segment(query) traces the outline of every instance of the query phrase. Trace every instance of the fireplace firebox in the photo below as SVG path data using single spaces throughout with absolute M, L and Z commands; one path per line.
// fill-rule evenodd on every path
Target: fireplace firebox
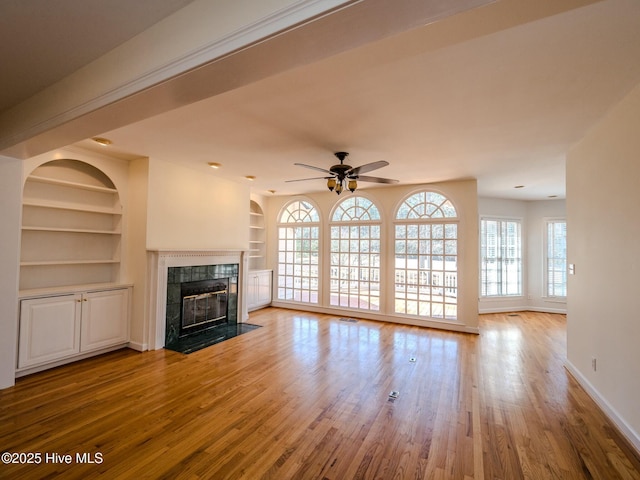
M 209 280 L 204 280 L 181 283 L 181 290 L 182 304 L 181 313 L 181 325 L 180 336 L 214 326 L 227 323 L 227 309 L 229 281 L 227 277 L 223 279 Z
M 167 292 L 165 346 L 184 341 L 187 337 L 200 337 L 209 333 L 213 336 L 218 334 L 216 330 L 234 327 L 238 322 L 238 300 L 239 264 L 215 264 L 209 265 L 169 267 L 167 273 Z

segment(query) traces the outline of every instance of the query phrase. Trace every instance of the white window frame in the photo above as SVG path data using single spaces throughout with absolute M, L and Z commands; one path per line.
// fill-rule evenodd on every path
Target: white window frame
M 321 251 L 320 247 L 321 231 L 321 221 L 318 208 L 313 203 L 305 199 L 295 199 L 284 205 L 278 217 L 278 262 L 276 295 L 279 301 L 310 304 L 319 304 L 320 296 L 320 287 Z M 298 208 L 294 210 L 290 208 L 296 204 L 306 204 L 306 209 Z
M 458 292 L 459 226 L 457 210 L 450 198 L 443 193 L 429 189 L 414 192 L 406 196 L 395 211 L 393 227 L 394 249 L 394 313 L 410 317 L 435 318 L 445 320 L 458 320 Z M 420 195 L 425 195 L 425 201 L 417 200 Z M 442 198 L 431 199 L 432 194 Z
M 482 216 L 480 220 L 479 245 L 480 250 L 479 257 L 480 261 L 479 292 L 481 298 L 510 298 L 523 296 L 523 271 L 524 267 L 523 248 L 523 222 L 521 218 L 490 216 Z M 485 222 L 497 222 L 500 230 L 496 236 L 495 254 L 486 254 L 487 246 L 484 233 Z M 510 222 L 518 225 L 518 236 L 515 247 L 517 251 L 514 256 L 508 252 L 514 247 L 504 233 L 504 229 Z M 490 258 L 495 259 L 496 266 L 492 270 L 497 278 L 494 282 L 489 283 L 488 269 L 487 265 Z M 517 288 L 516 292 L 510 291 L 509 287 L 512 283 L 513 273 L 509 267 L 509 261 L 516 261 L 515 283 Z M 490 284 L 497 284 L 497 291 L 493 293 L 487 293 Z
M 329 304 L 333 307 L 379 312 L 381 308 L 381 294 L 382 220 L 380 210 L 374 201 L 362 195 L 354 195 L 343 199 L 334 206 L 329 227 L 330 243 L 330 253 Z M 355 203 L 345 208 L 345 203 Z
M 567 222 L 565 217 L 549 217 L 544 219 L 544 256 L 543 275 L 544 283 L 544 297 L 562 300 L 560 299 L 566 299 L 567 287 L 567 267 L 566 244 L 566 226 Z M 549 227 L 556 224 L 565 224 L 565 236 L 564 257 L 556 255 L 549 256 L 551 247 L 555 251 L 555 244 L 550 246 Z M 559 261 L 564 263 L 563 267 L 554 270 L 562 276 L 563 282 L 550 282 L 550 262 Z M 553 284 L 563 284 L 564 295 L 557 294 L 557 290 L 550 285 Z

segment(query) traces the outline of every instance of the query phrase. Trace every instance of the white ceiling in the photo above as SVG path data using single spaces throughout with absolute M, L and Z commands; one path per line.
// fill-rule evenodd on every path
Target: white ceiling
M 246 174 L 257 177 L 251 186 L 259 193 L 293 194 L 326 189 L 322 180 L 288 183 L 284 181 L 323 175 L 294 165 L 295 161 L 327 168 L 336 162 L 332 152 L 349 151 L 348 163 L 355 166 L 383 159 L 391 165 L 367 174 L 398 179 L 403 185 L 477 177 L 480 195 L 529 200 L 565 196 L 564 159 L 567 152 L 601 117 L 640 81 L 640 3 L 636 0 L 608 0 L 533 21 L 517 20 L 517 11 L 504 10 L 514 18 L 488 20 L 509 28 L 478 29 L 474 35 L 461 26 L 488 21 L 486 6 L 466 13 L 465 24 L 456 16 L 345 52 L 103 134 L 114 142 L 111 151 L 184 163 L 205 173 L 244 182 Z M 215 172 L 205 165 L 213 160 L 224 165 Z

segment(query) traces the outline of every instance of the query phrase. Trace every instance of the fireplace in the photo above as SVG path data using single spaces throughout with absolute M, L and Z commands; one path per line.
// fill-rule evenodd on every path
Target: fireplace
M 238 286 L 239 264 L 218 264 L 214 265 L 184 266 L 168 268 L 165 345 L 170 345 L 182 340 L 186 337 L 194 335 L 200 335 L 209 330 L 214 334 L 213 330 L 219 327 L 233 326 L 237 324 L 238 316 Z
M 181 313 L 183 304 L 182 299 L 181 283 L 209 280 L 228 279 L 227 300 L 227 326 L 240 326 L 248 319 L 246 305 L 246 300 L 242 286 L 246 281 L 246 273 L 248 266 L 248 252 L 243 250 L 200 250 L 150 249 L 147 254 L 148 266 L 148 276 L 150 288 L 147 297 L 147 311 L 145 315 L 148 327 L 145 336 L 146 342 L 129 342 L 132 348 L 142 351 L 149 349 L 160 349 L 179 338 L 181 331 Z

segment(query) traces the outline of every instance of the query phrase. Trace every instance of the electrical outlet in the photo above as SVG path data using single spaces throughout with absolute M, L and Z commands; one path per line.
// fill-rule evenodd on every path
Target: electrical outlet
M 596 357 L 592 357 L 591 361 L 592 369 L 594 372 L 597 371 L 597 362 Z

